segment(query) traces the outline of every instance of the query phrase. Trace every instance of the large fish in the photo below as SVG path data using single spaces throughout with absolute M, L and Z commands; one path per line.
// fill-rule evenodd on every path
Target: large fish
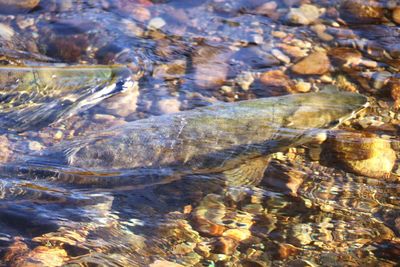
M 272 153 L 305 143 L 310 140 L 311 136 L 322 129 L 335 127 L 367 106 L 367 98 L 360 94 L 328 90 L 315 93 L 300 94 L 258 99 L 231 103 L 223 103 L 167 115 L 157 116 L 135 121 L 123 126 L 89 136 L 71 143 L 62 145 L 53 153 L 47 154 L 51 160 L 68 166 L 68 170 L 75 169 L 80 178 L 71 178 L 74 183 L 95 183 L 101 180 L 107 183 L 118 183 L 118 176 L 133 181 L 133 177 L 140 176 L 144 179 L 138 183 L 146 183 L 151 174 L 164 174 L 176 177 L 176 174 L 192 174 L 223 173 L 230 184 L 255 184 L 261 179 L 268 162 L 268 156 Z
M 122 91 L 134 84 L 131 78 L 131 71 L 127 68 L 123 66 L 98 66 L 37 66 L 33 67 L 23 66 L 0 66 L 0 129 L 5 130 L 14 130 L 19 132 L 30 129 L 35 129 L 49 124 L 58 120 L 64 119 L 79 112 L 89 108 L 99 102 L 103 99 Z

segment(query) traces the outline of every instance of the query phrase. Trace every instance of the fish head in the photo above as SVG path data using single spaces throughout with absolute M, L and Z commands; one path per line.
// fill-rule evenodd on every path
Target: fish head
M 354 118 L 358 113 L 369 105 L 367 97 L 357 93 L 345 92 L 334 90 L 327 91 L 322 91 L 315 93 L 301 94 L 293 98 L 291 113 L 286 119 L 285 126 L 288 127 L 298 129 L 327 128 L 334 128 L 350 118 Z

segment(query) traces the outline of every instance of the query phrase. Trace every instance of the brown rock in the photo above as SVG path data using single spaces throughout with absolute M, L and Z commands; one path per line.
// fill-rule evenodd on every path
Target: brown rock
M 395 109 L 400 109 L 400 80 L 393 80 L 390 82 L 391 96 L 395 102 L 394 107 L 395 105 Z
M 347 22 L 352 24 L 356 24 L 375 23 L 383 20 L 384 14 L 384 10 L 381 5 L 379 1 L 375 0 L 345 0 L 341 5 L 339 10 L 342 18 Z
M 274 87 L 282 89 L 284 89 L 288 92 L 289 92 L 293 91 L 294 87 L 294 83 L 283 71 L 279 70 L 271 70 L 273 71 L 268 71 L 263 73 L 260 78 L 261 83 L 269 87 Z
M 29 252 L 29 248 L 28 247 L 22 240 L 24 239 L 17 237 L 13 240 L 15 241 L 8 247 L 6 252 L 3 258 L 1 259 L 4 260 L 6 262 L 13 262 L 25 254 Z
M 291 256 L 295 255 L 299 253 L 299 249 L 292 245 L 291 244 L 283 243 L 284 244 L 279 244 L 279 250 L 278 248 L 279 258 L 282 259 L 286 259 L 290 257 Z
M 328 54 L 331 58 L 333 62 L 333 64 L 341 66 L 343 65 L 345 66 L 349 66 L 357 65 L 361 62 L 362 56 L 362 54 L 357 50 L 353 48 L 347 47 L 337 47 L 339 48 L 334 48 L 329 51 Z
M 392 17 L 395 23 L 400 24 L 400 6 L 399 6 L 395 8 L 392 13 Z
M 329 71 L 330 66 L 330 62 L 328 57 L 326 53 L 325 52 L 317 51 L 304 58 L 291 67 L 292 71 L 298 74 L 309 75 L 321 75 Z
M 295 196 L 297 195 L 297 191 L 300 186 L 303 182 L 305 175 L 306 174 L 302 172 L 279 164 L 271 164 L 267 170 L 267 174 L 263 180 L 263 184 L 274 187 L 275 188 L 280 189 L 284 192 Z
M 280 43 L 282 44 L 278 44 L 277 47 L 281 48 L 285 53 L 292 57 L 298 59 L 296 58 L 301 58 L 306 56 L 307 54 L 308 53 L 304 50 L 296 46 L 288 45 L 289 44 Z
M 85 54 L 87 49 L 89 45 L 89 41 L 87 37 L 83 35 L 75 35 L 73 36 L 57 36 L 48 42 L 48 48 L 46 54 L 51 57 L 59 58 L 68 62 L 77 62 L 81 57 L 81 56 Z
M 238 243 L 236 240 L 226 237 L 220 237 L 214 245 L 215 246 L 212 252 L 217 254 L 232 255 L 235 251 L 238 245 Z
M 194 54 L 192 59 L 195 72 L 194 78 L 196 85 L 202 88 L 214 88 L 223 85 L 226 79 L 228 71 L 228 64 L 227 62 L 231 54 L 225 49 L 212 46 L 206 45 L 200 47 Z
M 26 12 L 34 8 L 39 4 L 40 0 L 17 0 L 19 1 L 11 0 L 0 0 L 0 13 L 4 13 L 8 14 L 11 13 Z
M 385 178 L 389 176 L 392 170 L 396 160 L 396 153 L 391 147 L 390 141 L 380 138 L 376 135 L 370 133 L 352 132 L 338 132 L 329 143 L 330 147 L 334 152 L 336 159 L 342 163 L 350 171 L 360 175 L 378 178 L 384 177 Z

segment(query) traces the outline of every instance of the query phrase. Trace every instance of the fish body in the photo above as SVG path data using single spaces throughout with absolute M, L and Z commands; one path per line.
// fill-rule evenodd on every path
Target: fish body
M 261 161 L 255 160 L 275 152 L 284 150 L 289 147 L 299 145 L 309 141 L 311 132 L 318 131 L 322 128 L 331 128 L 351 117 L 367 105 L 367 98 L 359 94 L 335 91 L 323 91 L 315 93 L 300 94 L 243 101 L 232 103 L 223 103 L 167 115 L 157 116 L 135 121 L 102 133 L 98 133 L 76 142 L 63 151 L 67 165 L 86 170 L 112 172 L 118 170 L 125 170 L 169 167 L 182 170 L 188 170 L 193 173 L 222 172 L 235 169 L 248 163 Z
M 10 130 L 14 130 L 20 132 L 29 129 L 36 129 L 43 126 L 61 119 L 64 119 L 79 112 L 89 108 L 99 102 L 103 99 L 122 91 L 127 87 L 133 85 L 131 78 L 131 73 L 129 69 L 123 66 L 103 66 L 22 66 L 0 66 L 0 128 Z

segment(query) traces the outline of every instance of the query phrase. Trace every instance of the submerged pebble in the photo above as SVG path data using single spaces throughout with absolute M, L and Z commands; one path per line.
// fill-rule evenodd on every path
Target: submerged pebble
M 298 24 L 307 25 L 312 23 L 318 19 L 325 11 L 325 9 L 318 8 L 317 6 L 309 4 L 304 4 L 297 8 L 290 8 L 289 14 L 287 15 L 288 19 L 291 23 Z
M 330 67 L 330 61 L 326 53 L 321 51 L 317 51 L 304 58 L 298 62 L 294 65 L 291 68 L 294 73 L 306 75 L 320 75 L 324 74 L 328 72 Z

